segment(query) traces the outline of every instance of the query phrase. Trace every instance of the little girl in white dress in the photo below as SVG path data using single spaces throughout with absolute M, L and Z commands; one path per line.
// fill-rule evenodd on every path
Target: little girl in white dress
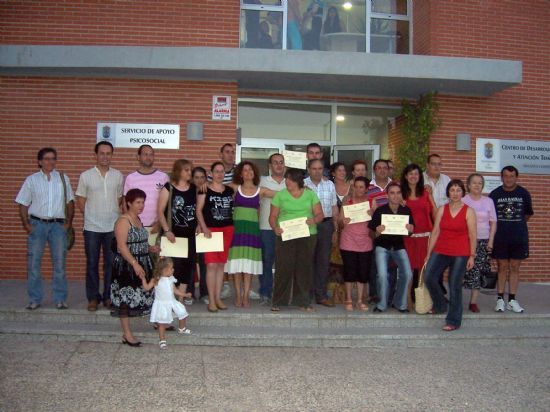
M 166 349 L 166 344 L 165 333 L 166 329 L 172 322 L 175 314 L 179 321 L 178 333 L 183 334 L 191 334 L 191 330 L 186 327 L 186 319 L 188 316 L 185 306 L 176 299 L 175 295 L 185 298 L 191 297 L 190 293 L 184 293 L 175 287 L 176 280 L 173 274 L 174 271 L 172 258 L 166 257 L 161 257 L 158 262 L 154 276 L 149 283 L 143 276 L 142 281 L 143 288 L 147 291 L 155 288 L 155 296 L 150 315 L 150 322 L 154 323 L 158 323 L 159 342 L 160 349 Z

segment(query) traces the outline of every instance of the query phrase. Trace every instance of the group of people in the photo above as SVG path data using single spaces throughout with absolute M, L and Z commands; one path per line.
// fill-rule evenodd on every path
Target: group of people
M 523 311 L 516 298 L 521 261 L 529 256 L 527 222 L 533 213 L 529 192 L 517 184 L 518 170 L 509 165 L 501 171 L 502 184 L 487 197 L 482 195 L 484 177 L 475 173 L 468 177 L 466 184 L 441 173 L 441 156 L 430 154 L 424 171 L 416 164 L 408 164 L 399 177 L 393 175 L 393 163 L 381 158 L 374 163 L 372 180 L 367 179 L 367 162 L 359 159 L 352 164 L 349 176 L 342 162 L 325 167 L 321 147 L 313 142 L 306 147 L 307 170 L 286 169 L 283 154 L 275 153 L 268 158 L 269 174 L 261 177 L 254 162 L 244 161 L 235 166 L 235 147 L 227 143 L 220 148 L 220 160 L 211 164 L 209 172 L 185 159 L 175 160 L 170 176 L 154 167 L 154 148 L 143 144 L 136 153 L 140 168 L 126 177 L 110 166 L 114 148 L 107 140 L 95 145 L 96 166 L 82 173 L 74 194 L 68 177 L 56 169 L 57 152 L 51 147 L 38 151 L 39 172 L 27 177 L 16 198 L 23 226 L 28 234 L 28 310 L 37 309 L 42 303 L 41 260 L 46 243 L 50 246 L 53 265 L 53 296 L 57 309 L 67 309 L 67 284 L 65 275 L 66 233 L 72 226 L 75 202 L 84 216 L 84 236 L 86 259 L 86 295 L 90 312 L 102 304 L 120 318 L 124 344 L 140 346 L 130 328 L 128 317 L 148 314 L 159 334 L 161 347 L 166 347 L 165 334 L 174 314 L 180 319 L 179 332 L 187 335 L 185 306 L 195 297 L 195 276 L 199 265 L 199 298 L 203 298 L 210 312 L 227 309 L 221 293 L 225 278 L 233 276 L 235 308 L 249 308 L 252 276 L 259 275 L 259 295 L 274 313 L 291 304 L 311 313 L 314 303 L 332 308 L 327 289 L 331 260 L 335 253 L 341 260 L 346 293 L 344 309 L 366 311 L 374 301 L 374 312 L 384 312 L 391 305 L 404 314 L 412 309 L 412 290 L 422 272 L 433 301 L 433 313 L 448 312 L 444 330 L 456 330 L 462 323 L 462 286 L 472 290 L 469 309 L 478 313 L 477 298 L 483 276 L 490 270 L 489 256 L 498 260 L 498 296 L 495 311 Z M 187 257 L 159 258 L 160 244 L 150 245 L 149 236 L 163 235 L 169 242 L 187 238 Z M 223 250 L 196 255 L 195 236 L 201 233 L 207 238 L 218 232 L 223 239 Z M 342 207 L 366 202 L 369 220 L 353 224 Z M 406 215 L 405 234 L 386 234 L 385 215 Z M 309 234 L 287 238 L 285 221 L 304 219 Z M 103 288 L 100 292 L 99 261 L 103 252 Z M 442 274 L 448 268 L 448 297 Z M 505 283 L 508 279 L 508 304 L 504 302 Z
M 287 16 L 287 48 L 297 50 L 320 50 L 320 36 L 326 34 L 344 32 L 337 7 L 333 6 L 327 7 L 321 0 L 289 0 Z M 245 10 L 246 29 L 247 39 L 246 48 L 260 48 L 269 49 L 282 47 L 283 19 L 282 12 L 271 11 L 267 12 L 265 19 L 261 19 L 260 10 Z M 244 4 L 262 4 L 261 0 L 245 0 Z

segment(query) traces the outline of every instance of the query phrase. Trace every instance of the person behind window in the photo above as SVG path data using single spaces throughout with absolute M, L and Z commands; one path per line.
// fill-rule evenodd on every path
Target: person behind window
M 341 25 L 339 16 L 338 11 L 335 7 L 329 7 L 323 26 L 323 34 L 338 33 L 343 31 Z
M 258 47 L 260 48 L 269 49 L 273 48 L 273 43 L 272 38 L 270 35 L 270 29 L 269 25 L 267 21 L 263 20 L 260 24 L 259 29 L 259 38 Z
M 288 42 L 287 49 L 302 50 L 303 46 L 300 28 L 301 26 L 300 0 L 289 0 L 288 3 L 287 26 L 287 40 Z

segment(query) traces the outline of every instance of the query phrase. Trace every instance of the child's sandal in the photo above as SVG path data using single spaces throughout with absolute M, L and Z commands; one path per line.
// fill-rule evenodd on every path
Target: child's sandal
M 192 333 L 191 330 L 185 327 L 183 328 L 178 328 L 178 333 L 181 334 L 190 334 Z
M 159 343 L 159 348 L 162 350 L 166 349 L 167 345 L 167 344 L 166 340 L 160 340 Z
M 351 311 L 349 312 L 353 311 L 353 305 L 352 301 L 344 301 L 344 307 L 346 311 Z

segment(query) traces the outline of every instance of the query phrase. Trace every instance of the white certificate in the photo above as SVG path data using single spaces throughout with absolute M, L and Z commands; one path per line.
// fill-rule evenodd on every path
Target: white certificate
M 343 206 L 344 218 L 350 218 L 349 224 L 351 224 L 369 221 L 371 220 L 371 216 L 367 213 L 370 209 L 369 203 L 369 201 L 358 203 L 357 204 L 345 205 Z
M 283 241 L 306 237 L 310 237 L 310 232 L 309 227 L 306 222 L 307 218 L 303 217 L 279 222 L 279 226 L 283 229 L 282 238 Z
M 149 246 L 154 246 L 156 245 L 156 241 L 158 236 L 158 232 L 157 232 L 153 234 L 151 232 L 153 228 L 154 227 L 146 227 L 146 229 L 148 232 L 148 242 Z
M 381 233 L 384 235 L 408 235 L 409 233 L 405 225 L 409 224 L 409 215 L 385 214 L 381 214 L 381 225 L 385 225 L 385 230 Z
M 162 236 L 161 240 L 160 249 L 160 256 L 174 257 L 181 258 L 188 258 L 188 239 L 181 237 L 175 237 L 175 243 L 171 243 L 166 236 Z
M 286 150 L 282 150 L 282 155 L 284 156 L 285 166 L 288 168 L 294 168 L 301 169 L 305 170 L 307 166 L 307 158 L 305 152 L 299 152 Z
M 213 252 L 219 252 L 223 251 L 224 247 L 223 240 L 223 232 L 211 232 L 212 236 L 211 238 L 206 238 L 202 232 L 196 236 L 196 253 Z

